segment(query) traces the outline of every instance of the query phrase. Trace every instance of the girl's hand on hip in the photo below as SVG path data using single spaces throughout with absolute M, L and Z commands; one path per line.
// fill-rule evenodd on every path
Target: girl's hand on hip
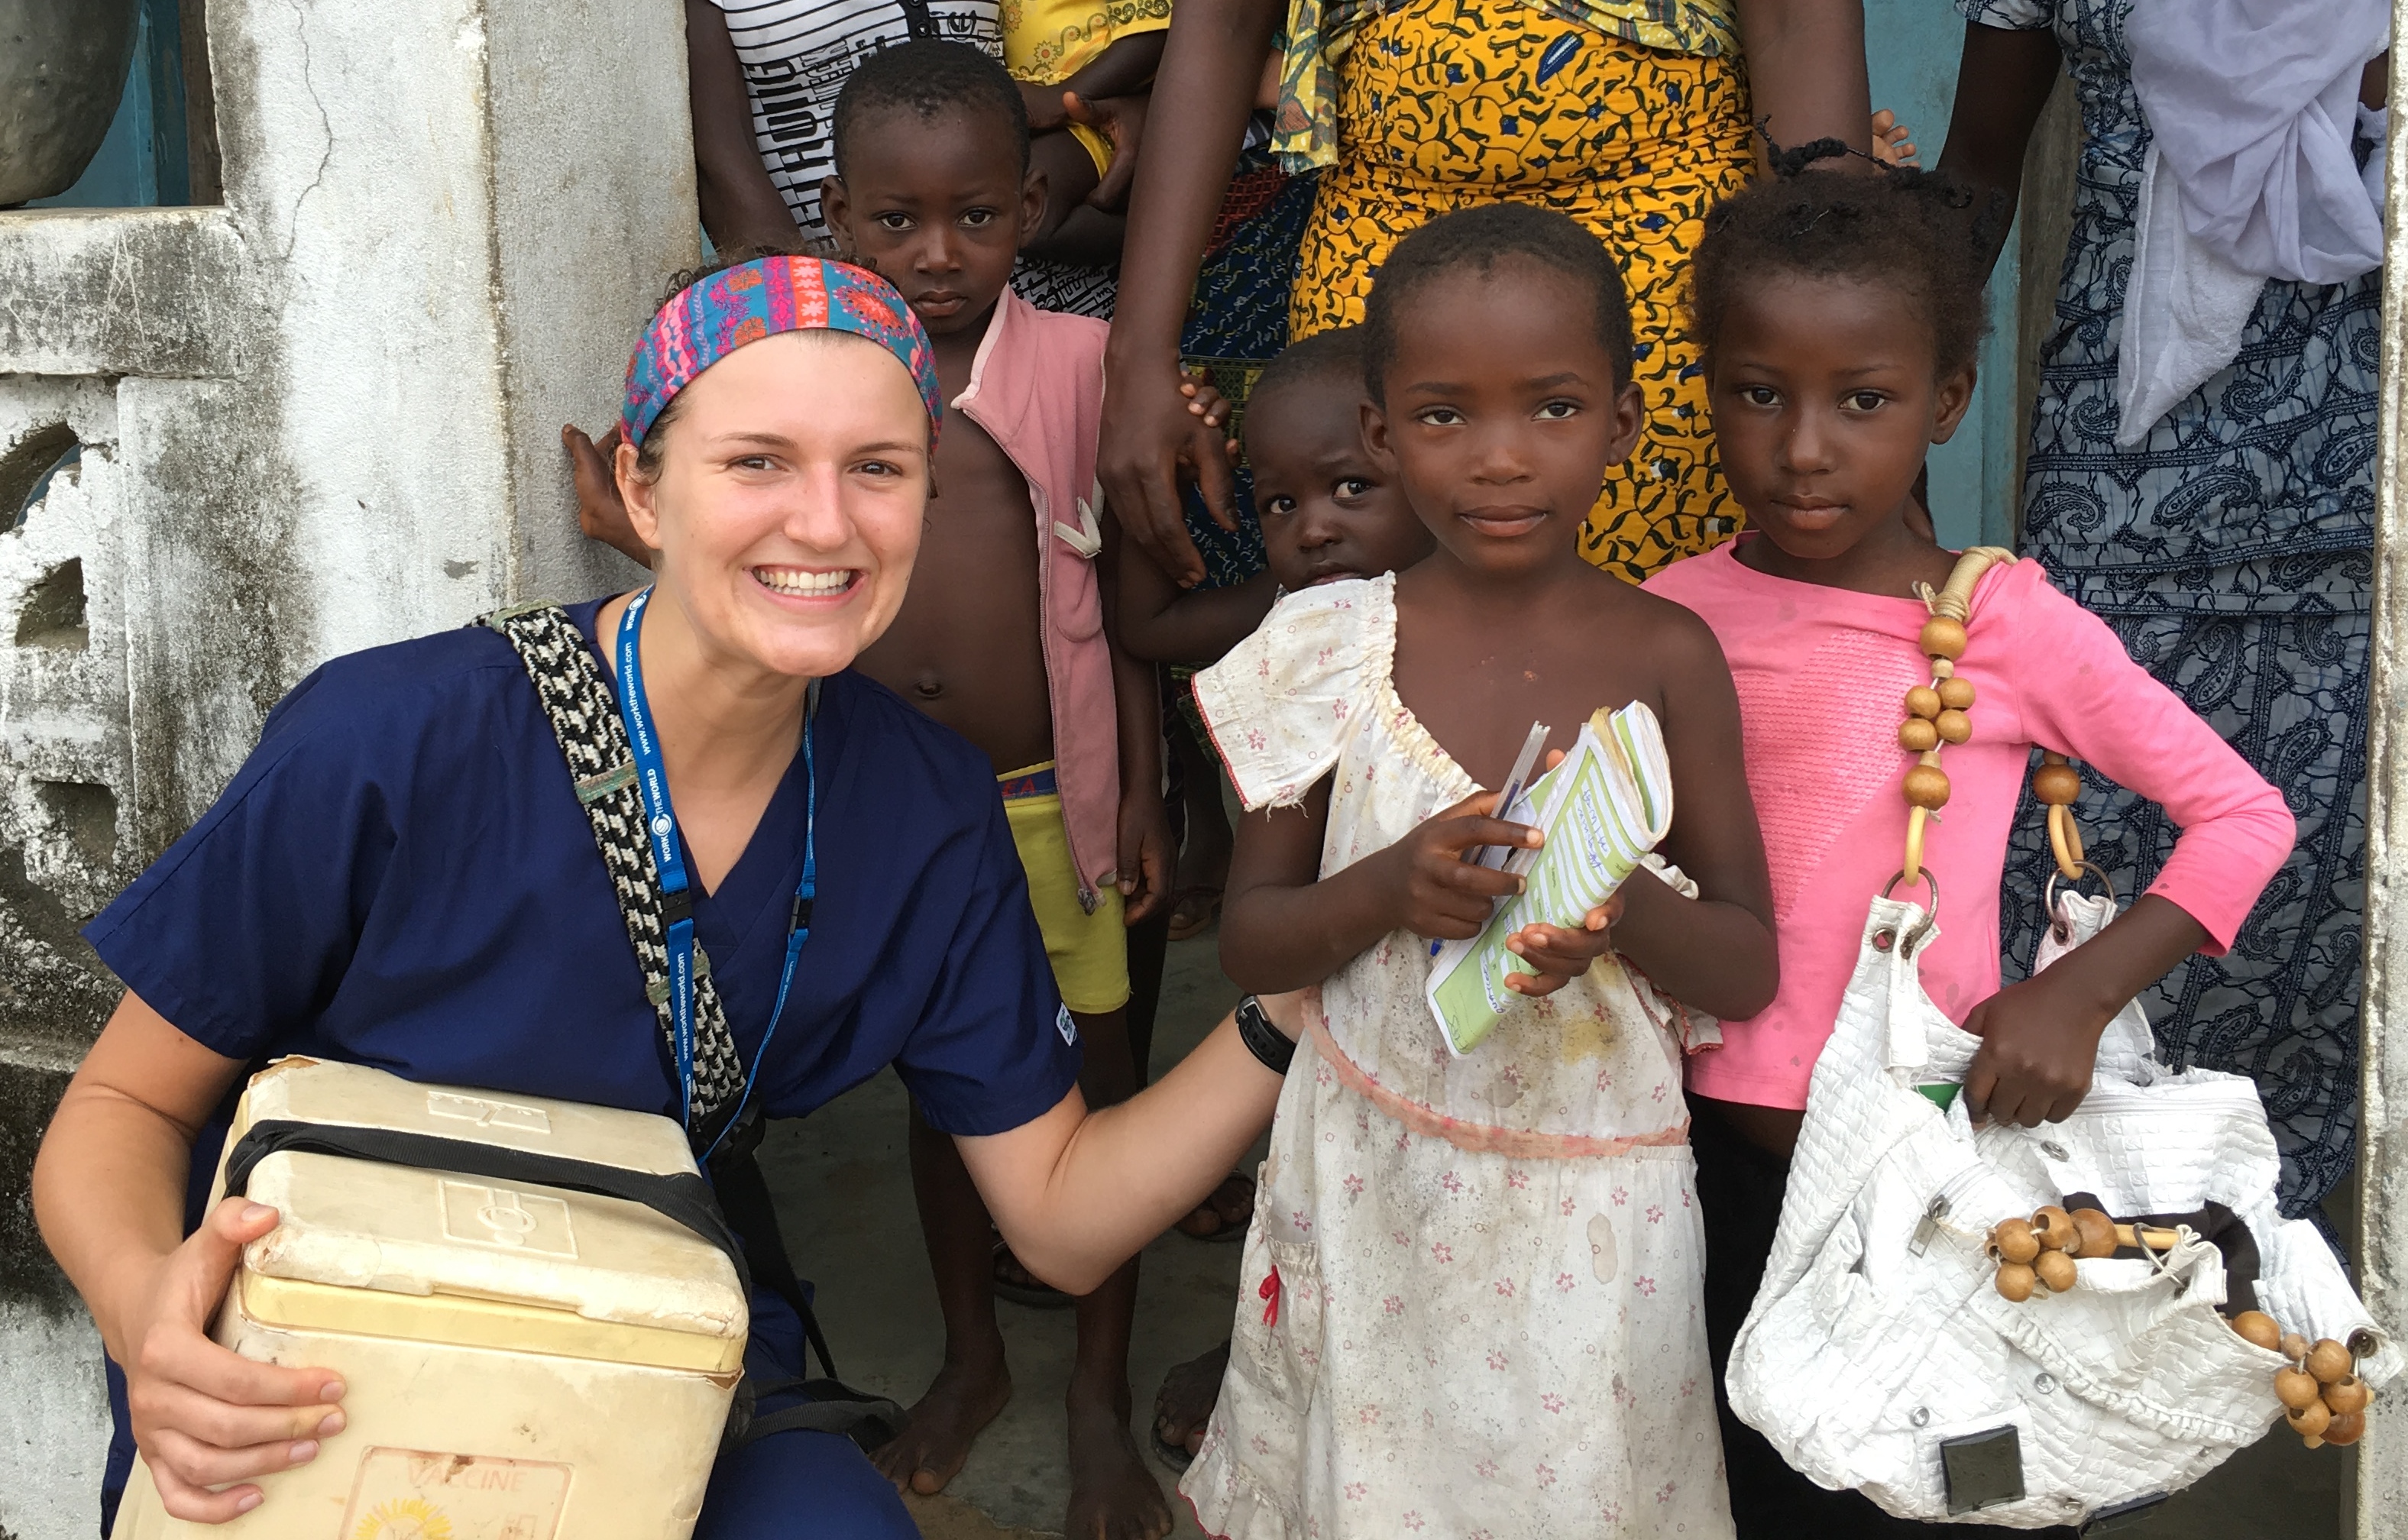
M 1396 926 L 1430 939 L 1465 939 L 1478 934 L 1491 916 L 1495 899 L 1521 891 L 1522 878 L 1464 859 L 1481 848 L 1535 848 L 1544 841 L 1541 832 L 1532 826 L 1505 822 L 1491 816 L 1498 794 L 1483 791 L 1431 817 L 1384 853 L 1400 868 Z
M 1517 992 L 1535 998 L 1551 994 L 1587 971 L 1595 959 L 1612 950 L 1611 928 L 1621 917 L 1625 901 L 1619 891 L 1584 917 L 1583 927 L 1575 931 L 1543 924 L 1526 926 L 1508 938 L 1505 945 L 1527 965 L 1529 972 L 1508 975 L 1505 985 Z
M 2091 1086 L 2100 1038 L 2114 1010 L 2102 1011 L 2079 990 L 2056 979 L 2060 969 L 2052 969 L 2007 987 L 1979 1004 L 1965 1021 L 1965 1030 L 1984 1039 L 1966 1076 L 1965 1093 L 1973 1120 L 2033 1127 L 2071 1117 Z
M 276 1210 L 231 1196 L 213 1207 L 198 1231 L 159 1263 L 135 1319 L 118 1322 L 132 1430 L 168 1514 L 180 1519 L 221 1524 L 257 1507 L 264 1493 L 248 1480 L 306 1463 L 317 1456 L 320 1440 L 340 1432 L 345 1420 L 338 1405 L 346 1387 L 330 1369 L 287 1368 L 246 1359 L 210 1340 L 207 1330 L 228 1289 L 244 1246 L 276 1228 Z

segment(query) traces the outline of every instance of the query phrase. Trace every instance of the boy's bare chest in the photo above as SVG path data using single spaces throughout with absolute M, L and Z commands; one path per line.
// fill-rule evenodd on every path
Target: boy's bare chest
M 986 750 L 1000 771 L 1038 763 L 1051 756 L 1051 716 L 1042 646 L 1039 536 L 1026 480 L 992 438 L 959 413 L 949 413 L 940 437 L 936 469 L 937 493 L 927 505 L 920 549 L 901 607 L 888 630 L 857 662 L 864 671 Z
M 1026 481 L 995 440 L 959 413 L 949 413 L 939 443 L 936 472 L 937 493 L 927 504 L 918 553 L 904 601 L 889 631 L 872 649 L 871 664 L 914 670 L 913 688 L 923 683 L 916 673 L 940 663 L 949 674 L 999 655 L 1035 660 L 1039 643 L 1039 540 Z
M 937 494 L 928 502 L 919 553 L 896 629 L 908 633 L 939 631 L 963 641 L 980 637 L 1034 642 L 1039 606 L 1039 536 L 1027 481 L 996 441 L 958 412 L 948 413 L 936 463 Z

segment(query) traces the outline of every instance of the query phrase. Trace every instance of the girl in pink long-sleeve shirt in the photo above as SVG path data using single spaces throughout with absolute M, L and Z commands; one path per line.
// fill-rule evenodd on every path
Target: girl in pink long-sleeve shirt
M 1723 548 L 1669 567 L 1645 586 L 1698 612 L 1718 637 L 1739 690 L 1747 775 L 1771 872 L 1781 979 L 1773 1004 L 1754 1018 L 1723 1023 L 1723 1047 L 1690 1060 L 1687 1076 L 1708 1254 L 1706 1309 L 1717 1384 L 1768 1256 L 1809 1079 L 1854 967 L 1868 904 L 1900 867 L 1908 813 L 1900 783 L 1914 758 L 1898 741 L 1904 692 L 1931 676 L 1916 639 L 1928 614 L 1915 585 L 1942 586 L 1956 559 L 1931 539 L 1912 494 L 1928 446 L 1951 436 L 1970 404 L 1983 311 L 1975 235 L 1968 238 L 1963 195 L 1920 172 L 1853 176 L 1820 170 L 1761 183 L 1717 208 L 1695 260 L 1696 309 L 1723 468 L 1753 530 Z M 2036 562 L 1993 567 L 1975 589 L 1958 675 L 1975 686 L 1971 739 L 1945 752 L 1952 795 L 1925 837 L 1925 864 L 1937 879 L 1941 935 L 1920 961 L 1921 984 L 1941 1009 L 1985 1041 L 1965 1085 L 1975 1114 L 2028 1125 L 2069 1115 L 2088 1087 L 2100 1033 L 2121 1005 L 2195 950 L 2224 951 L 2291 846 L 2294 823 L 2281 797 L 2177 698 L 2129 659 L 2107 626 L 2055 590 Z M 2183 833 L 2158 879 L 2102 933 L 2042 974 L 2001 989 L 1998 900 L 2009 832 L 2035 747 L 2062 752 L 2159 803 Z M 1739 1536 L 1875 1535 L 1905 1529 L 1855 1492 L 1828 1493 L 1794 1474 L 1724 1406 L 1724 1442 Z

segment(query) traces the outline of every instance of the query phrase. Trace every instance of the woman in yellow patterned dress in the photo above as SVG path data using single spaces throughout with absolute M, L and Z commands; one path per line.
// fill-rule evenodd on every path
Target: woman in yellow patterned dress
M 1638 452 L 1605 483 L 1582 538 L 1590 560 L 1633 581 L 1735 534 L 1738 520 L 1713 454 L 1697 349 L 1681 318 L 1688 256 L 1709 206 L 1744 182 L 1756 165 L 1755 122 L 1783 144 L 1827 136 L 1864 149 L 1870 133 L 1860 0 L 1181 0 L 1158 74 L 1132 203 L 1109 362 L 1100 469 L 1109 501 L 1127 532 L 1170 572 L 1202 575 L 1179 513 L 1175 481 L 1184 464 L 1217 509 L 1227 507 L 1226 477 L 1178 392 L 1177 338 L 1196 271 L 1278 23 L 1286 22 L 1274 145 L 1292 167 L 1325 166 L 1290 307 L 1293 335 L 1360 321 L 1373 273 L 1398 238 L 1438 214 L 1474 203 L 1515 200 L 1562 209 L 1596 232 L 1621 263 L 1632 298 L 1637 378 L 1647 394 L 1648 424 Z

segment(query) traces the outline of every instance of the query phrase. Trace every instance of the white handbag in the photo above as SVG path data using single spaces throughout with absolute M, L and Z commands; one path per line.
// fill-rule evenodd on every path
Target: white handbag
M 2399 1349 L 2382 1337 L 2315 1226 L 2276 1213 L 2277 1151 L 2254 1084 L 2244 1077 L 2158 1065 L 2138 1004 L 2128 1005 L 2104 1034 L 2094 1086 L 2072 1118 L 2039 1128 L 1971 1127 L 1961 1096 L 1945 1112 L 1917 1086 L 1961 1081 L 1980 1040 L 1954 1026 L 1921 990 L 1914 962 L 1939 933 L 1921 906 L 1885 897 L 1874 900 L 1834 1033 L 1816 1065 L 1772 1256 L 1728 1365 L 1730 1405 L 1796 1468 L 1828 1489 L 1856 1488 L 1897 1517 L 2031 1528 L 2075 1523 L 2171 1495 L 2265 1433 L 2284 1414 L 2272 1384 L 2285 1359 L 2243 1339 L 2216 1310 L 2228 1298 L 2222 1252 L 2189 1233 L 2159 1260 L 2082 1259 L 2076 1289 L 2015 1305 L 1998 1293 L 1985 1240 L 1996 1222 L 2086 1191 L 2114 1215 L 2171 1214 L 2223 1203 L 2248 1225 L 2259 1249 L 2258 1305 L 2290 1331 L 2347 1343 L 2359 1354 L 2358 1375 L 2378 1387 L 2398 1369 Z M 2062 894 L 2042 967 L 2105 927 L 2114 901 Z
M 2216 1308 L 2229 1298 L 2225 1253 L 2186 1225 L 2168 1250 L 2075 1261 L 2075 1287 L 2014 1303 L 2000 1294 L 1986 1239 L 1999 1222 L 2087 1193 L 2111 1216 L 2177 1216 L 2220 1203 L 2245 1223 L 2258 1251 L 2258 1305 L 2286 1331 L 2349 1345 L 2360 1377 L 2378 1387 L 2398 1370 L 2400 1350 L 2381 1335 L 2315 1226 L 2277 1213 L 2278 1152 L 2254 1083 L 2243 1076 L 2162 1067 L 2138 1002 L 2128 1005 L 2103 1033 L 2091 1090 L 2071 1118 L 2035 1129 L 1971 1126 L 1959 1086 L 1980 1041 L 1953 1024 L 1922 990 L 1916 962 L 1938 935 L 1933 913 L 1885 894 L 1872 901 L 1834 1031 L 1815 1066 L 1773 1249 L 1728 1365 L 1729 1404 L 1798 1470 L 1827 1489 L 1857 1489 L 1893 1516 L 2024 1528 L 2075 1524 L 2145 1506 L 2191 1483 L 2283 1419 L 2273 1382 L 2286 1359 L 2242 1337 Z M 2042 970 L 2105 928 L 2115 902 L 2050 888 L 2050 927 L 2035 962 Z M 2061 802 L 2051 812 L 2060 863 L 2082 859 Z M 1920 813 L 1913 821 L 1908 870 L 1919 863 Z M 1969 594 L 1978 567 L 1949 587 Z

